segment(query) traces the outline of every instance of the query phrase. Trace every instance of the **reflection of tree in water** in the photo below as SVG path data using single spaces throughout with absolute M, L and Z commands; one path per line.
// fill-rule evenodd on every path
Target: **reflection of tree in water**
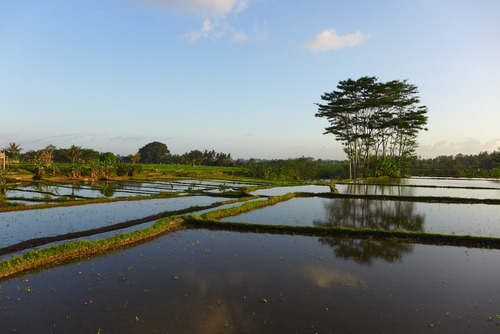
M 321 244 L 332 247 L 336 256 L 346 259 L 353 259 L 358 263 L 371 265 L 375 259 L 382 259 L 388 262 L 396 262 L 401 260 L 404 254 L 410 254 L 413 250 L 413 244 L 408 244 L 395 242 L 371 240 L 359 239 L 350 239 L 331 237 L 322 237 L 318 239 Z
M 423 231 L 425 216 L 421 214 L 414 214 L 414 202 L 398 201 L 370 200 L 358 199 L 332 199 L 325 204 L 326 213 L 326 217 L 325 221 L 317 220 L 313 222 L 315 226 L 362 228 L 392 230 Z
M 107 197 L 112 197 L 118 189 L 122 189 L 124 187 L 118 183 L 114 182 L 103 182 L 101 183 L 97 183 L 92 185 L 92 189 L 97 190 L 104 196 Z
M 82 188 L 82 184 L 78 183 L 72 183 L 71 186 L 71 195 L 74 196 L 75 196 L 77 192 L 79 192 Z
M 414 213 L 416 203 L 401 201 L 366 200 L 362 199 L 332 199 L 325 204 L 326 214 L 325 221 L 315 220 L 313 224 L 317 226 L 378 229 L 391 230 L 423 231 L 425 219 L 424 215 Z M 371 264 L 375 258 L 380 258 L 390 262 L 401 260 L 403 254 L 409 253 L 414 249 L 411 244 L 373 240 L 345 239 L 330 237 L 319 238 L 320 243 L 331 246 L 337 256 L 349 259 L 354 259 L 360 263 Z
M 408 187 L 404 185 L 408 182 L 404 179 L 398 179 L 391 178 L 385 179 L 377 180 L 376 184 L 352 183 L 347 184 L 346 187 L 345 193 L 350 194 L 365 194 L 380 195 L 403 196 L 414 196 L 415 191 L 415 187 Z M 397 186 L 398 183 L 401 186 Z

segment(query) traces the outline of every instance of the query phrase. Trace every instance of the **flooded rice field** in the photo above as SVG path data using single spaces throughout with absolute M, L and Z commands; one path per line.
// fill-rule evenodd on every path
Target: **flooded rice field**
M 420 186 L 443 187 L 454 187 L 469 188 L 473 187 L 480 188 L 490 188 L 500 190 L 500 179 L 486 178 L 483 179 L 461 178 L 427 177 L 412 177 L 408 178 L 386 178 L 373 181 L 369 183 L 386 184 L 394 184 L 405 185 Z M 367 181 L 360 180 L 358 181 L 352 181 L 352 183 L 367 183 Z
M 200 228 L 179 230 L 136 245 L 98 256 L 0 280 L 0 333 L 352 333 L 420 333 L 428 331 L 443 333 L 497 333 L 500 329 L 500 250 L 431 245 L 369 239 L 213 231 Z M 345 198 L 299 197 L 222 220 L 266 224 L 363 228 L 493 237 L 500 237 L 500 205 L 428 203 L 409 201 Z M 95 204 L 80 206 L 9 212 L 0 212 L 0 248 L 28 239 L 90 229 L 170 211 L 211 204 L 228 198 L 195 196 Z M 451 195 L 454 191 L 479 192 L 475 198 L 498 198 L 498 184 L 493 180 L 412 179 L 389 180 L 380 185 L 370 183 L 336 185 L 340 193 L 369 190 L 373 194 L 401 189 L 418 194 L 405 196 L 437 196 L 468 197 Z M 254 191 L 253 195 L 274 196 L 292 192 L 330 192 L 329 186 L 310 185 L 306 186 L 279 187 Z M 238 189 L 242 186 L 185 180 L 181 182 L 186 192 L 195 187 L 218 193 L 229 188 Z M 120 190 L 136 194 L 165 190 L 166 182 L 128 185 Z M 444 191 L 444 195 L 420 195 L 430 190 Z M 102 196 L 87 190 L 77 193 L 83 196 Z M 51 193 L 63 194 L 65 187 L 49 189 Z M 120 230 L 85 238 L 103 238 Z M 125 229 L 131 231 L 142 228 L 145 224 Z M 231 207 L 242 203 L 231 203 L 222 207 Z M 1 261 L 17 253 L 4 255 Z
M 163 194 L 185 194 L 195 191 L 201 191 L 215 193 L 226 191 L 233 191 L 249 185 L 231 182 L 222 182 L 195 180 L 173 180 L 171 181 L 137 182 L 125 181 L 93 182 L 71 183 L 71 184 L 59 182 L 21 182 L 13 184 L 9 184 L 6 194 L 7 199 L 11 199 L 11 201 L 26 204 L 35 204 L 37 201 L 23 201 L 23 199 L 40 199 L 46 201 L 69 198 L 80 199 L 87 199 L 104 197 L 111 198 L 137 196 L 147 196 Z
M 86 205 L 22 211 L 6 212 L 0 212 L 0 248 L 8 246 L 26 240 L 88 230 L 153 215 L 167 211 L 174 211 L 191 207 L 207 205 L 223 200 L 225 198 L 202 196 L 193 196 L 162 199 L 156 199 L 120 202 L 90 204 Z
M 288 193 L 299 192 L 319 193 L 322 192 L 330 192 L 330 187 L 322 185 L 304 185 L 300 186 L 276 187 L 257 190 L 251 193 L 254 195 L 265 196 L 278 196 L 283 195 Z
M 500 199 L 500 181 L 492 179 L 481 180 L 471 179 L 430 178 L 413 178 L 397 179 L 392 178 L 373 181 L 355 181 L 343 184 L 337 184 L 336 188 L 340 193 L 351 194 L 389 195 L 398 196 L 424 196 L 447 197 L 472 198 L 483 199 Z
M 277 225 L 312 226 L 320 226 L 395 230 L 445 234 L 470 235 L 494 237 L 500 236 L 500 209 L 498 205 L 425 203 L 398 201 L 337 198 L 332 199 L 313 197 L 311 198 L 294 198 L 278 204 L 238 215 L 221 219 L 223 221 L 244 222 Z
M 0 332 L 35 333 L 322 333 L 419 333 L 434 329 L 441 333 L 497 333 L 499 320 L 489 320 L 500 308 L 498 250 L 467 249 L 456 247 L 442 247 L 370 241 L 324 240 L 312 237 L 190 230 L 169 234 L 148 243 L 86 261 L 52 268 L 38 273 L 28 274 L 1 283 L 0 295 Z

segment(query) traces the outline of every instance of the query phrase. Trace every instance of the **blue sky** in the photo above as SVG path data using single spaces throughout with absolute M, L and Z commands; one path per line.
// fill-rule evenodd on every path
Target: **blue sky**
M 341 146 L 332 135 L 322 135 L 328 120 L 314 117 L 320 96 L 335 89 L 340 80 L 374 75 L 382 81 L 407 79 L 419 87 L 421 102 L 429 108 L 429 131 L 420 133 L 418 154 L 425 157 L 494 151 L 500 144 L 500 0 L 343 1 L 327 0 L 300 1 L 256 0 L 0 0 L 0 148 L 16 141 L 25 150 L 40 149 L 50 144 L 63 148 L 75 145 L 128 156 L 151 141 L 165 142 L 173 154 L 181 154 L 197 148 L 231 153 L 234 158 L 290 158 L 304 156 L 326 159 L 346 159 Z

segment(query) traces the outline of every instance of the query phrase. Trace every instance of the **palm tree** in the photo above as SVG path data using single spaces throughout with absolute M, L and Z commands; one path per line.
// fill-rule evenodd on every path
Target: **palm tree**
M 66 153 L 72 164 L 75 164 L 80 157 L 82 156 L 83 152 L 81 148 L 81 147 L 73 145 L 66 151 Z
M 12 142 L 13 143 L 9 143 L 9 144 L 5 149 L 6 152 L 12 160 L 19 160 L 19 154 L 22 149 L 18 143 Z

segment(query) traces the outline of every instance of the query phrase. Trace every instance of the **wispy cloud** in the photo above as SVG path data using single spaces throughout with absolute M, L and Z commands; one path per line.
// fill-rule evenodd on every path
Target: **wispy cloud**
M 248 40 L 249 36 L 242 31 L 231 27 L 229 15 L 237 15 L 243 12 L 248 8 L 249 0 L 135 0 L 180 15 L 193 15 L 202 18 L 203 22 L 200 29 L 188 32 L 180 36 L 184 40 L 191 44 L 195 44 L 201 39 L 207 39 L 216 40 L 221 38 L 228 33 L 231 35 L 231 41 L 235 43 L 242 43 Z
M 232 36 L 232 41 L 235 43 L 242 43 L 248 40 L 248 37 L 244 32 L 240 31 L 233 31 Z
M 226 29 L 226 24 L 218 22 L 214 22 L 210 19 L 206 19 L 203 23 L 202 28 L 199 30 L 189 32 L 181 36 L 181 37 L 189 42 L 189 43 L 194 44 L 201 38 L 216 39 L 220 39 L 225 33 Z
M 307 49 L 312 52 L 323 52 L 357 45 L 359 44 L 369 37 L 361 32 L 357 32 L 352 34 L 344 35 L 338 35 L 334 29 L 327 29 L 322 32 L 318 35 L 312 39 L 303 43 L 303 47 Z
M 108 140 L 112 141 L 129 142 L 146 141 L 151 140 L 151 137 L 146 136 L 142 135 L 131 135 L 129 136 L 118 136 L 112 137 Z
M 237 44 L 248 43 L 260 43 L 268 40 L 269 36 L 265 28 L 265 22 L 261 23 L 254 23 L 251 28 L 249 32 L 238 31 L 233 28 L 232 35 L 232 42 Z

